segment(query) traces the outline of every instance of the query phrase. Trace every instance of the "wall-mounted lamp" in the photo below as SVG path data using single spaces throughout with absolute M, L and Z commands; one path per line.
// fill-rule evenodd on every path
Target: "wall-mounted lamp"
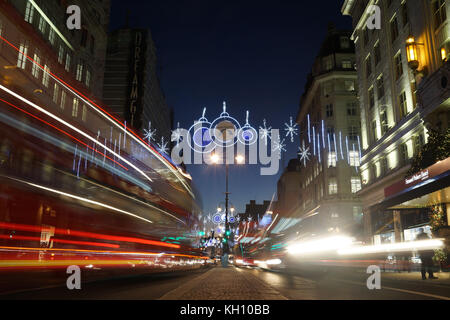
M 419 66 L 419 62 L 417 52 L 417 44 L 415 41 L 414 37 L 410 36 L 406 41 L 406 45 L 407 59 L 409 67 L 413 70 L 417 70 Z
M 422 71 L 417 71 L 420 65 L 417 46 L 422 45 L 420 46 L 424 46 L 424 44 L 422 43 L 418 43 L 416 42 L 414 37 L 413 36 L 409 36 L 406 41 L 406 48 L 408 65 L 412 70 L 415 76 L 416 75 L 420 75 L 425 76 L 427 72 L 426 71 L 426 67 L 422 67 Z
M 447 61 L 447 53 L 445 47 L 442 47 L 441 50 L 441 57 L 443 61 Z

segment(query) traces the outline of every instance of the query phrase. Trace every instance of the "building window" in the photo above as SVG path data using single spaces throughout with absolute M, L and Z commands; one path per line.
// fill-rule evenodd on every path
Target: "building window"
M 373 141 L 376 141 L 378 139 L 377 132 L 377 127 L 376 120 L 373 120 L 371 124 L 371 128 Z
M 324 87 L 324 95 L 327 96 L 332 92 L 332 84 L 329 80 L 328 82 L 325 82 Z
M 340 47 L 343 49 L 348 49 L 350 46 L 350 42 L 348 37 L 344 36 L 342 37 L 340 37 Z
M 330 178 L 329 183 L 329 195 L 332 195 L 337 194 L 338 190 L 338 187 L 336 178 Z
M 85 122 L 87 117 L 87 109 L 86 105 L 83 105 L 82 112 L 82 121 Z
M 65 70 L 68 72 L 70 72 L 71 58 L 70 54 L 68 53 L 67 52 L 66 57 Z
M 83 26 L 81 34 L 81 40 L 80 44 L 82 47 L 86 47 L 87 43 L 88 36 L 88 32 Z
M 403 71 L 402 58 L 401 53 L 399 53 L 395 56 L 394 61 L 395 59 L 395 66 L 396 80 L 397 80 L 403 75 Z
M 407 25 L 409 21 L 408 10 L 406 0 L 402 5 L 402 9 L 401 7 L 402 13 L 403 26 L 405 26 Z
M 328 155 L 328 167 L 336 167 L 336 152 L 329 152 Z
M 332 69 L 333 67 L 333 63 L 330 57 L 326 57 L 328 58 L 325 58 L 325 70 L 328 71 Z
M 61 92 L 61 97 L 60 106 L 62 110 L 64 110 L 66 102 L 66 92 L 64 91 Z
M 51 45 L 54 45 L 55 41 L 55 32 L 53 28 L 50 28 L 49 32 L 49 36 L 48 38 Z
M 25 15 L 25 21 L 31 23 L 33 22 L 34 12 L 34 6 L 28 1 L 26 6 Z
M 83 68 L 83 64 L 80 62 L 77 66 L 76 75 L 76 79 L 77 81 L 81 81 L 82 79 Z
M 433 9 L 434 17 L 435 29 L 438 29 L 446 20 L 446 9 L 445 0 L 437 0 L 433 2 Z
M 368 90 L 369 102 L 369 108 L 371 109 L 373 108 L 375 103 L 374 92 L 373 87 L 372 87 Z
M 46 64 L 44 67 L 44 71 L 43 75 L 42 84 L 46 87 L 48 87 L 49 83 L 50 75 L 50 70 L 48 66 Z
M 394 42 L 397 38 L 399 34 L 398 27 L 397 17 L 394 17 L 390 23 L 391 39 L 392 42 Z
M 384 88 L 383 75 L 381 75 L 377 80 L 377 93 L 378 99 L 382 98 L 384 95 Z
M 351 191 L 352 193 L 356 193 L 361 190 L 361 181 L 359 177 L 352 177 L 351 180 Z
M 91 77 L 91 73 L 89 69 L 87 67 L 86 70 L 86 74 L 85 83 L 88 88 L 90 85 Z
M 389 128 L 388 125 L 387 114 L 386 107 L 383 107 L 380 112 L 380 119 L 382 134 L 383 135 L 387 132 Z
M 39 24 L 38 27 L 39 31 L 43 34 L 45 34 L 46 28 L 46 23 L 43 17 L 41 16 L 39 20 Z
M 342 63 L 342 68 L 345 69 L 351 69 L 353 68 L 352 63 L 350 60 L 343 60 Z
M 73 99 L 73 100 L 72 117 L 76 117 L 78 116 L 78 112 L 79 100 L 76 98 Z
M 357 167 L 361 166 L 360 165 L 360 161 L 359 152 L 357 151 L 349 151 L 349 162 L 350 166 Z
M 39 72 L 40 70 L 38 65 L 40 65 L 40 58 L 37 53 L 35 53 L 33 58 L 34 62 L 32 65 L 32 72 L 31 72 L 34 77 L 37 78 L 39 77 Z
M 366 70 L 366 78 L 368 78 L 372 73 L 371 59 L 370 55 L 369 55 L 365 62 Z
M 381 174 L 383 175 L 387 174 L 388 170 L 389 170 L 388 165 L 388 161 L 386 157 L 384 159 L 383 157 L 380 161 L 381 170 Z
M 344 82 L 345 86 L 345 90 L 351 92 L 355 91 L 355 82 L 352 80 L 345 80 Z
M 62 64 L 63 63 L 64 55 L 64 49 L 62 45 L 59 46 L 58 59 L 58 63 Z
M 350 102 L 352 103 L 347 103 L 347 114 L 350 116 L 356 116 L 357 114 L 357 106 L 356 102 Z
M 380 46 L 379 42 L 375 45 L 374 49 L 375 63 L 375 65 L 378 65 L 381 60 L 381 55 Z
M 54 84 L 53 100 L 56 104 L 58 103 L 59 93 L 59 87 L 57 83 Z
M 408 148 L 406 143 L 402 143 L 404 144 L 401 144 L 399 149 L 400 155 L 400 160 L 402 164 L 406 163 L 409 157 L 408 156 Z
M 90 50 L 91 54 L 94 54 L 95 48 L 95 39 L 91 34 L 90 41 Z
M 401 118 L 402 118 L 408 114 L 407 105 L 406 93 L 404 92 L 402 92 L 399 97 L 399 101 L 400 113 Z
M 358 127 L 355 125 L 350 125 L 349 128 L 349 137 L 348 135 L 349 140 L 353 141 L 357 141 L 358 137 Z
M 332 117 L 333 115 L 333 104 L 330 104 L 326 105 L 326 117 Z
M 416 154 L 420 153 L 424 144 L 424 138 L 423 134 L 419 134 L 414 137 L 414 146 L 415 154 Z
M 25 69 L 26 65 L 26 58 L 28 51 L 28 44 L 21 44 L 19 48 L 19 52 L 18 56 L 17 67 L 22 68 L 20 69 Z
M 367 27 L 366 27 L 363 32 L 363 36 L 364 46 L 366 46 L 368 44 L 369 40 L 369 33 Z

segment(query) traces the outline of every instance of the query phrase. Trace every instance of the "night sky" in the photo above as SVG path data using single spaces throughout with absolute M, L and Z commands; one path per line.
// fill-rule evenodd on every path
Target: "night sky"
M 226 101 L 229 113 L 244 124 L 246 110 L 250 110 L 250 122 L 257 130 L 266 117 L 269 126 L 282 130 L 290 116 L 296 116 L 307 75 L 310 71 L 314 59 L 326 34 L 328 22 L 334 22 L 339 29 L 351 29 L 351 18 L 341 16 L 340 11 L 343 1 L 330 0 L 320 1 L 217 1 L 213 0 L 185 1 L 112 0 L 111 30 L 124 27 L 126 19 L 126 10 L 130 10 L 130 28 L 149 28 L 157 48 L 159 63 L 162 67 L 161 82 L 168 103 L 175 111 L 175 124 L 179 121 L 182 128 L 189 128 L 201 115 L 203 107 L 207 108 L 206 118 L 212 122 L 222 111 L 222 101 Z M 264 200 L 271 200 L 276 190 L 276 184 L 282 170 L 275 176 L 259 176 L 259 165 L 230 166 L 230 199 L 238 212 L 244 212 L 246 203 L 253 199 L 260 203 Z M 203 200 L 203 205 L 205 213 L 212 213 L 220 202 L 224 202 L 225 180 L 225 166 L 189 165 L 188 169 Z M 281 166 L 297 156 L 298 140 L 293 143 L 286 139 L 287 151 L 283 156 Z

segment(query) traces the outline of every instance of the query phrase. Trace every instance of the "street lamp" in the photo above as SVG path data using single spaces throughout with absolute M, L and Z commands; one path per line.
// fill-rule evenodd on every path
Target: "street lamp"
M 228 237 L 230 233 L 229 228 L 228 218 L 229 206 L 229 196 L 230 192 L 228 191 L 229 171 L 229 164 L 225 162 L 226 172 L 226 181 L 225 202 L 225 236 L 227 240 L 224 244 L 224 253 L 228 253 L 229 248 L 228 245 Z M 235 158 L 236 163 L 239 164 L 243 164 L 245 161 L 245 157 L 242 155 L 237 155 Z M 211 162 L 215 164 L 218 164 L 220 159 L 218 155 L 214 153 L 214 154 L 211 155 Z M 230 211 L 234 213 L 234 207 L 232 207 Z M 218 211 L 221 212 L 221 208 L 218 208 Z

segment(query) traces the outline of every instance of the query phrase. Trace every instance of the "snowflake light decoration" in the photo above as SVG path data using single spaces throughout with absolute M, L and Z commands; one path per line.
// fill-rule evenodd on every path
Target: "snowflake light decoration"
M 294 118 L 290 117 L 290 122 L 285 124 L 286 137 L 290 136 L 291 140 L 291 142 L 294 142 L 294 136 L 298 135 L 298 125 L 296 122 L 294 125 L 293 120 L 293 119 Z
M 176 141 L 177 145 L 180 142 L 181 138 L 181 131 L 179 121 L 177 124 L 177 129 L 172 131 L 172 135 L 171 137 L 172 141 Z
M 147 131 L 147 129 L 144 129 L 144 139 L 147 139 L 149 143 L 155 140 L 156 129 L 152 130 L 151 126 L 151 122 L 149 122 L 149 126 Z
M 278 138 L 279 139 L 273 142 L 273 146 L 272 151 L 274 152 L 278 152 L 280 153 L 280 157 L 281 159 L 281 154 L 284 150 L 285 153 L 287 151 L 285 141 L 285 139 L 281 140 L 282 139 Z
M 309 147 L 306 148 L 305 146 L 305 142 L 303 139 L 302 144 L 302 146 L 298 148 L 299 152 L 298 153 L 299 158 L 300 156 L 300 161 L 303 161 L 303 164 L 306 168 L 306 161 L 308 161 L 311 154 L 311 152 L 309 152 Z
M 159 144 L 157 144 L 160 150 L 164 153 L 168 154 L 168 148 L 167 146 L 168 144 L 169 143 L 164 141 L 164 137 L 161 137 L 161 143 Z
M 261 134 L 261 138 L 264 139 L 265 144 L 267 145 L 268 137 L 270 140 L 271 136 L 270 132 L 271 134 L 272 127 L 267 127 L 266 119 L 263 120 L 263 124 L 262 128 L 261 126 L 259 127 Z

